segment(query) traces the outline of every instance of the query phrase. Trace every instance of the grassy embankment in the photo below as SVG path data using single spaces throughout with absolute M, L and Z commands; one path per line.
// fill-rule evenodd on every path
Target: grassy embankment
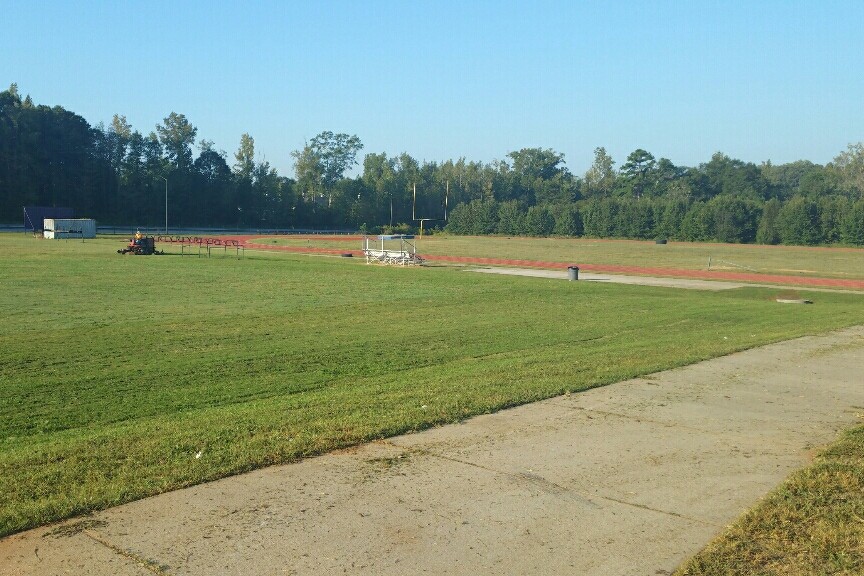
M 864 249 L 858 248 L 824 247 L 768 246 L 673 242 L 663 246 L 646 241 L 548 238 L 466 237 L 435 234 L 416 241 L 420 255 L 442 255 L 584 264 L 653 267 L 689 270 L 707 270 L 711 258 L 710 270 L 747 272 L 751 270 L 763 274 L 810 276 L 845 279 L 864 279 Z M 336 249 L 361 249 L 360 240 L 284 236 L 265 239 L 260 242 L 276 245 L 307 246 Z
M 750 510 L 700 553 L 679 568 L 675 576 L 722 576 L 735 574 L 788 576 L 837 575 L 859 575 L 864 573 L 864 426 L 843 433 L 841 438 L 819 456 L 811 466 L 795 473 L 758 505 Z
M 66 517 L 270 464 L 289 461 L 363 441 L 432 426 L 569 391 L 575 391 L 771 342 L 864 322 L 864 302 L 859 295 L 817 294 L 815 306 L 782 306 L 773 301 L 774 290 L 753 288 L 719 293 L 468 274 L 449 268 L 392 268 L 368 266 L 352 260 L 247 252 L 247 258 L 124 257 L 114 253 L 122 241 L 43 241 L 17 235 L 2 235 L 0 255 L 0 399 L 0 535 Z

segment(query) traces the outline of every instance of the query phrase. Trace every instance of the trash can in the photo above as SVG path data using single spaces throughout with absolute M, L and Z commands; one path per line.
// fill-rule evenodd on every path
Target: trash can
M 570 281 L 574 281 L 578 280 L 578 276 L 579 270 L 578 266 L 568 266 L 568 280 Z

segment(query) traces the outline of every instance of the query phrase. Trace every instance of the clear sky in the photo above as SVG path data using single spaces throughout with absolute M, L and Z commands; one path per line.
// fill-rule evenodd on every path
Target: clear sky
M 462 1 L 378 0 L 249 2 L 0 0 L 0 90 L 14 82 L 38 104 L 59 105 L 97 124 L 120 114 L 146 135 L 172 111 L 184 114 L 203 137 L 227 152 L 229 165 L 245 131 L 255 139 L 257 156 L 270 162 L 282 175 L 293 175 L 292 152 L 323 130 L 359 135 L 367 152 L 408 153 L 422 161 L 466 159 L 487 162 L 524 147 L 552 148 L 564 154 L 571 171 L 580 175 L 591 165 L 594 147 L 605 146 L 619 166 L 636 147 L 689 167 L 707 161 L 716 150 L 746 161 L 782 163 L 802 159 L 826 164 L 850 143 L 864 140 L 864 2 L 858 0 L 616 1 Z

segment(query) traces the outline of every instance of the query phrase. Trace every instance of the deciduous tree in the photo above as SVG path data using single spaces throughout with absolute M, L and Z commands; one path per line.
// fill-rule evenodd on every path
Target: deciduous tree
M 186 118 L 183 114 L 172 112 L 164 119 L 162 125 L 157 125 L 156 130 L 167 157 L 168 162 L 172 164 L 174 169 L 183 170 L 189 170 L 192 165 L 192 148 L 198 130 Z

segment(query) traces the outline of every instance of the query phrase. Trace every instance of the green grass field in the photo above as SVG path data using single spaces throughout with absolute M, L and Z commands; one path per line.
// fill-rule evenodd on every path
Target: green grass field
M 706 270 L 711 258 L 711 270 L 753 271 L 765 274 L 793 275 L 848 279 L 864 279 L 864 248 L 768 246 L 673 242 L 663 246 L 648 241 L 604 240 L 581 238 L 531 238 L 471 237 L 444 235 L 432 235 L 417 240 L 417 250 L 422 255 L 441 255 L 532 260 L 551 262 L 673 268 L 688 270 Z M 352 241 L 312 238 L 293 238 L 289 236 L 272 238 L 261 241 L 278 245 L 309 246 L 337 249 L 361 249 L 361 241 Z
M 783 306 L 773 301 L 776 290 L 752 288 L 714 293 L 633 286 L 470 274 L 451 267 L 408 268 L 368 266 L 356 260 L 246 251 L 246 257 L 118 256 L 122 240 L 44 241 L 22 235 L 0 234 L 0 465 L 0 534 L 7 534 L 55 520 L 270 464 L 285 462 L 356 443 L 448 422 L 569 391 L 575 391 L 772 342 L 864 322 L 864 300 L 860 295 L 800 292 L 818 302 L 812 306 Z

